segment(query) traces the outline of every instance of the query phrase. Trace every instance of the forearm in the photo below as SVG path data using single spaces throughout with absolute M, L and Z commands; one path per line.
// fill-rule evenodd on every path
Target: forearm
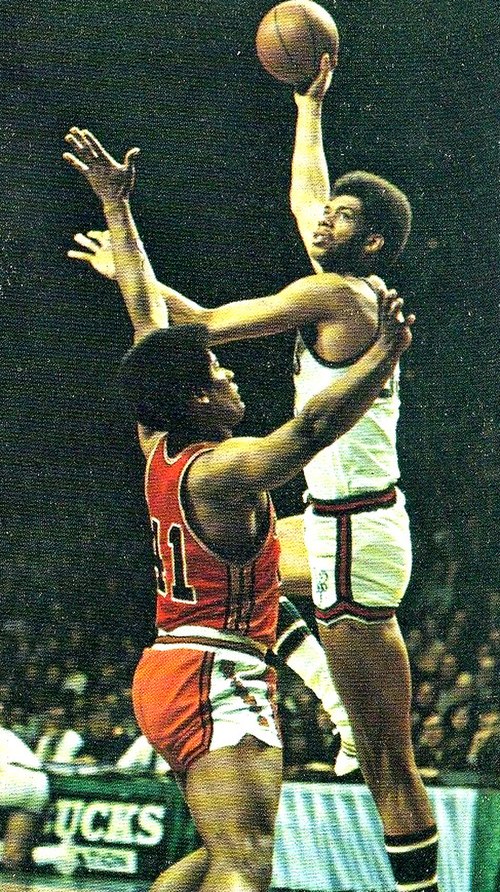
M 297 328 L 306 323 L 315 322 L 327 319 L 331 322 L 343 314 L 345 304 L 350 302 L 353 285 L 341 276 L 329 273 L 320 277 L 316 275 L 308 276 L 291 283 L 276 293 L 262 297 L 232 302 L 210 310 L 205 310 L 201 320 L 208 328 L 210 340 L 212 344 L 272 335 Z
M 297 109 L 295 139 L 292 157 L 290 197 L 292 212 L 298 217 L 306 202 L 325 204 L 329 197 L 330 188 L 329 175 L 323 144 L 322 127 L 322 102 L 314 98 L 304 95 L 295 94 Z
M 390 377 L 398 361 L 399 354 L 377 342 L 362 358 L 347 370 L 344 376 L 309 400 L 298 417 L 302 422 L 305 434 L 310 441 L 311 455 L 329 445 L 348 430 L 363 416 L 380 392 L 383 386 Z
M 159 290 L 156 278 L 139 236 L 130 208 L 128 200 L 120 198 L 103 202 L 103 210 L 111 237 L 112 248 L 117 280 L 133 327 L 136 339 L 142 337 L 154 328 L 168 326 L 168 313 L 167 306 Z

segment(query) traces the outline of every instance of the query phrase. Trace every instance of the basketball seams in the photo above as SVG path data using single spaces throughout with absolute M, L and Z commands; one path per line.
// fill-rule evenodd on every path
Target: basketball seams
M 309 32 L 310 39 L 312 44 L 312 53 L 314 61 L 314 68 L 317 69 L 320 60 L 321 54 L 318 50 L 318 45 L 316 39 L 316 32 L 315 28 L 314 21 L 312 21 L 306 8 L 302 4 L 300 8 L 301 8 L 304 14 L 306 26 Z
M 296 64 L 295 60 L 289 52 L 283 37 L 278 19 L 278 7 L 274 7 L 274 23 L 275 33 L 280 44 L 285 53 L 289 60 L 293 65 L 297 65 Z

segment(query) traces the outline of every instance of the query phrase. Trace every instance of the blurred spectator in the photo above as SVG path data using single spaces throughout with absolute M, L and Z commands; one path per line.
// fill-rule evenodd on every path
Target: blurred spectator
M 468 672 L 460 672 L 457 676 L 454 684 L 443 693 L 439 700 L 439 711 L 442 716 L 452 707 L 458 705 L 467 705 L 473 703 L 476 691 L 476 684 L 473 674 Z
M 81 654 L 78 658 L 72 651 L 64 658 L 64 678 L 62 684 L 62 690 L 71 694 L 81 695 L 84 694 L 88 683 L 88 676 L 80 667 L 84 665 L 85 659 Z
M 56 762 L 65 763 L 72 762 L 82 749 L 83 739 L 81 735 L 70 726 L 66 706 L 50 706 L 43 717 L 40 734 L 35 749 L 36 756 L 43 762 Z
M 132 742 L 124 753 L 117 760 L 116 767 L 122 770 L 141 771 L 150 771 L 159 775 L 163 775 L 171 771 L 169 764 L 156 752 L 143 735 L 137 732 L 137 736 Z
M 423 636 L 421 649 L 415 660 L 415 668 L 419 676 L 426 678 L 436 676 L 440 662 L 445 650 L 445 645 L 440 636 L 436 619 L 433 615 L 428 615 L 424 617 L 422 624 L 422 632 Z
M 489 706 L 499 708 L 500 681 L 499 677 L 498 664 L 494 657 L 486 654 L 478 658 L 478 669 L 476 675 L 477 704 L 479 711 Z
M 443 526 L 434 531 L 431 538 L 431 546 L 428 566 L 421 588 L 422 596 L 427 608 L 434 618 L 440 629 L 455 603 L 455 581 L 459 564 L 458 548 L 454 531 L 448 526 Z
M 431 769 L 436 772 L 440 769 L 443 757 L 444 735 L 444 727 L 442 717 L 436 713 L 432 713 L 423 720 L 422 729 L 415 745 L 415 757 L 418 768 Z
M 432 681 L 426 680 L 421 682 L 416 688 L 412 704 L 412 726 L 414 739 L 416 739 L 421 730 L 424 721 L 429 715 L 434 714 L 437 694 L 435 686 Z
M 498 709 L 489 709 L 480 713 L 478 719 L 478 728 L 473 737 L 468 754 L 468 763 L 479 771 L 489 773 L 489 772 L 500 773 L 500 713 Z
M 82 747 L 76 759 L 77 763 L 94 764 L 102 763 L 111 765 L 123 754 L 130 744 L 130 739 L 121 727 L 115 725 L 111 710 L 103 705 L 90 710 L 86 724 L 86 728 L 83 734 L 83 742 Z
M 443 719 L 444 731 L 444 738 L 442 752 L 441 769 L 464 771 L 470 768 L 467 756 L 475 729 L 475 721 L 471 707 L 464 705 L 451 706 Z
M 438 692 L 436 703 L 436 710 L 443 716 L 449 705 L 450 691 L 454 688 L 459 670 L 457 657 L 451 653 L 444 652 L 441 659 L 435 681 Z

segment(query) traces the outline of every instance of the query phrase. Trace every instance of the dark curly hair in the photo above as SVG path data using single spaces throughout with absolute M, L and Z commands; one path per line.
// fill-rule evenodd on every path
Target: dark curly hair
M 376 264 L 388 267 L 392 265 L 404 248 L 410 234 L 412 214 L 410 202 L 404 193 L 395 185 L 379 176 L 365 171 L 353 171 L 343 175 L 334 182 L 332 197 L 348 194 L 359 198 L 363 205 L 364 217 L 369 228 L 384 237 L 384 244 L 377 258 Z
M 181 325 L 156 330 L 128 350 L 121 360 L 119 374 L 121 388 L 138 422 L 152 430 L 166 431 L 188 418 L 187 404 L 190 396 L 211 385 L 210 371 L 211 361 L 208 349 L 208 331 L 204 325 Z

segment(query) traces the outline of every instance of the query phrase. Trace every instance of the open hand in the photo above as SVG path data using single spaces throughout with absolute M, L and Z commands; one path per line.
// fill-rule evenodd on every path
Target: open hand
M 72 249 L 67 252 L 68 257 L 89 263 L 98 273 L 109 279 L 116 279 L 116 273 L 111 244 L 110 232 L 106 231 L 97 231 L 91 230 L 84 234 L 80 233 L 76 233 L 73 238 L 76 243 L 87 250 L 81 251 Z
M 89 130 L 72 127 L 65 137 L 65 141 L 71 146 L 73 151 L 63 153 L 63 158 L 78 171 L 84 175 L 94 192 L 103 203 L 107 201 L 127 198 L 133 189 L 136 175 L 135 166 L 135 159 L 140 150 L 136 148 L 128 149 L 122 164 L 116 161 L 103 147 L 93 134 Z

